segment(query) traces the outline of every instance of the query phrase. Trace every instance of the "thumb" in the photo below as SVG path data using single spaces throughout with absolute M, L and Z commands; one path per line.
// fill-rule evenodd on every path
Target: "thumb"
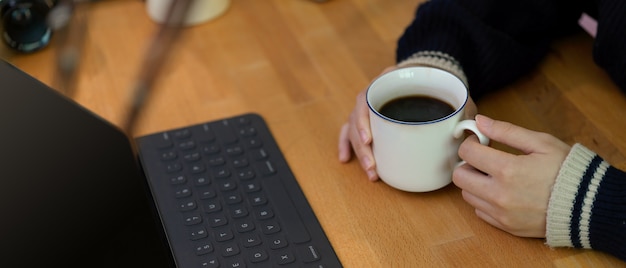
M 545 147 L 541 137 L 546 134 L 527 129 L 507 122 L 495 120 L 483 115 L 477 115 L 475 118 L 478 129 L 486 136 L 493 140 L 504 144 L 519 150 L 526 154 L 543 151 Z

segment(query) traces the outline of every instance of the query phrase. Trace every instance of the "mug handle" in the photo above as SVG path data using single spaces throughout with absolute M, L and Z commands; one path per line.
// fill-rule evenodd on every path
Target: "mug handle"
M 488 145 L 490 141 L 490 139 L 479 131 L 476 125 L 476 121 L 474 120 L 463 120 L 458 123 L 455 128 L 453 134 L 454 134 L 454 138 L 461 138 L 463 135 L 465 130 L 468 130 L 474 133 L 478 138 L 480 143 L 484 145 Z M 463 159 L 454 167 L 458 167 L 466 163 Z

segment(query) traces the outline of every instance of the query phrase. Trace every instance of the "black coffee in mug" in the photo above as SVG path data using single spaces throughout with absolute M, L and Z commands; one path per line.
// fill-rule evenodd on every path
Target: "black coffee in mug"
M 400 121 L 409 122 L 424 122 L 436 120 L 442 118 L 451 114 L 455 111 L 454 107 L 446 102 L 430 96 L 422 95 L 412 95 L 408 96 L 405 96 L 393 99 L 384 104 L 379 110 L 380 113 L 386 117 Z

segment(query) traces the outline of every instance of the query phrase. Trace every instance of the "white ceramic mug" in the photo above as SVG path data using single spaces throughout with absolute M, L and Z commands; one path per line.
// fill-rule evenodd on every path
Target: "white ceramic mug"
M 219 16 L 226 11 L 230 4 L 230 0 L 191 0 L 191 6 L 185 19 L 184 25 L 191 26 L 206 22 Z M 159 23 L 164 22 L 167 15 L 167 11 L 173 0 L 146 0 L 146 6 L 147 12 L 150 18 Z
M 458 156 L 458 148 L 463 138 L 465 129 L 474 132 L 482 144 L 488 144 L 490 140 L 478 130 L 474 120 L 463 120 L 466 105 L 469 98 L 468 90 L 463 81 L 451 73 L 433 67 L 409 67 L 394 70 L 378 77 L 370 85 L 367 90 L 367 101 L 370 111 L 370 123 L 373 139 L 372 145 L 378 175 L 387 184 L 398 189 L 411 192 L 425 192 L 440 189 L 450 183 L 453 169 L 462 163 Z M 423 122 L 404 122 L 387 117 L 380 113 L 381 106 L 394 99 L 413 95 L 424 95 L 444 101 L 453 107 L 454 112 L 442 118 Z

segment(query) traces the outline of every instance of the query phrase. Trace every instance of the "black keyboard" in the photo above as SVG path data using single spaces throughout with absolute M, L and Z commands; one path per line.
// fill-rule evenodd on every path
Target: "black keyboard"
M 255 114 L 244 115 L 137 138 L 140 159 L 147 177 L 178 267 L 225 267 L 229 268 L 254 267 L 342 267 L 335 253 L 266 124 L 260 116 Z

